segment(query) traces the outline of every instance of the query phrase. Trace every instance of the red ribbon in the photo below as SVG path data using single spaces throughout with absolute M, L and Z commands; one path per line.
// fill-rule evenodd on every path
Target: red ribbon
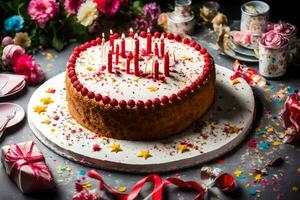
M 193 199 L 198 200 L 203 200 L 207 190 L 207 187 L 203 186 L 195 181 L 184 181 L 178 178 L 167 178 L 164 182 L 158 174 L 152 174 L 147 176 L 136 183 L 133 187 L 129 193 L 122 193 L 112 188 L 106 184 L 100 175 L 96 170 L 90 170 L 87 175 L 92 178 L 97 180 L 101 183 L 99 185 L 100 189 L 104 188 L 110 193 L 118 200 L 133 200 L 138 195 L 142 188 L 145 183 L 149 182 L 153 183 L 154 187 L 153 191 L 144 199 L 148 199 L 148 197 L 152 196 L 152 200 L 162 200 L 163 189 L 170 184 L 174 185 L 178 187 L 191 188 L 198 192 L 198 195 Z M 220 189 L 225 192 L 229 192 L 233 190 L 234 186 L 234 179 L 232 175 L 226 173 L 222 173 L 215 181 L 215 185 Z
M 256 70 L 249 68 L 244 65 L 240 64 L 241 63 L 237 60 L 233 63 L 232 68 L 235 73 L 235 74 L 230 77 L 231 80 L 233 80 L 240 77 L 244 79 L 245 79 L 246 82 L 251 85 L 256 85 L 262 78 L 262 77 Z
M 12 166 L 9 175 L 13 176 L 20 171 L 23 166 L 27 165 L 32 169 L 35 179 L 35 187 L 38 187 L 39 182 L 42 176 L 47 180 L 49 181 L 53 178 L 49 169 L 45 164 L 43 164 L 39 163 L 44 161 L 44 157 L 42 153 L 38 151 L 33 153 L 33 149 L 36 143 L 32 142 L 31 142 L 28 152 L 25 146 L 29 144 L 28 143 L 24 144 L 24 148 L 22 145 L 21 147 L 17 144 L 11 145 L 5 155 L 5 161 L 9 163 L 12 163 Z

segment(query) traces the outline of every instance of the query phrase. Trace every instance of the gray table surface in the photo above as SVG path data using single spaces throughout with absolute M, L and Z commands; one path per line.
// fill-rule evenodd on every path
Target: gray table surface
M 209 199 L 300 199 L 300 192 L 293 192 L 291 187 L 296 186 L 300 187 L 300 174 L 296 172 L 300 165 L 300 145 L 283 144 L 278 147 L 271 146 L 268 150 L 249 149 L 247 143 L 251 137 L 256 139 L 258 143 L 272 137 L 272 133 L 267 133 L 264 139 L 255 128 L 264 128 L 269 125 L 272 126 L 277 121 L 271 120 L 270 115 L 276 116 L 283 105 L 282 100 L 278 105 L 269 100 L 273 95 L 281 89 L 290 86 L 294 88 L 300 88 L 300 66 L 289 66 L 287 74 L 283 77 L 279 79 L 270 81 L 275 92 L 268 92 L 258 89 L 254 89 L 257 105 L 257 116 L 254 124 L 254 128 L 251 132 L 248 138 L 232 151 L 217 160 L 209 162 L 205 165 L 220 168 L 226 172 L 233 173 L 236 169 L 241 170 L 244 176 L 236 177 L 237 187 L 236 191 L 230 194 L 224 194 L 215 189 L 209 194 Z M 28 195 L 22 194 L 4 171 L 2 164 L 0 164 L 0 200 L 19 200 L 42 199 L 71 199 L 74 192 L 74 183 L 83 177 L 85 172 L 89 170 L 90 168 L 68 160 L 54 153 L 36 139 L 29 127 L 26 116 L 21 123 L 7 130 L 4 137 L 0 141 L 0 147 L 4 145 L 30 140 L 34 140 L 45 155 L 48 164 L 55 178 L 57 187 L 54 191 Z M 53 51 L 45 51 L 35 56 L 45 72 L 47 80 L 64 71 L 67 60 L 76 44 L 72 44 L 63 51 L 59 53 Z M 114 187 L 126 186 L 128 192 L 134 183 L 145 176 L 145 174 L 129 174 L 110 171 L 99 170 L 105 181 Z M 213 56 L 217 64 L 230 68 L 233 60 L 223 56 L 213 49 L 213 34 L 206 28 L 201 28 L 194 36 L 202 46 L 207 47 L 209 51 Z M 255 184 L 253 176 L 249 176 L 249 173 L 254 172 L 254 168 L 260 168 L 269 160 L 277 156 L 284 158 L 284 163 L 277 167 L 272 167 L 268 169 L 268 175 L 263 177 L 270 185 L 265 185 L 260 182 Z M 10 97 L 0 99 L 0 102 L 12 102 L 20 105 L 26 110 L 29 99 L 38 86 L 28 86 L 21 92 Z M 185 180 L 199 180 L 201 166 L 197 166 L 190 168 L 162 174 L 162 178 L 178 176 Z M 170 186 L 164 194 L 164 199 L 192 199 L 195 195 L 194 191 L 178 189 Z M 151 189 L 151 185 L 147 185 L 139 197 L 140 200 L 147 195 Z M 97 183 L 87 177 L 86 182 L 92 183 L 92 188 L 97 188 Z M 254 196 L 250 196 L 249 191 L 253 187 L 258 193 Z M 52 60 L 47 58 L 47 52 L 51 52 L 53 56 Z M 111 199 L 110 195 L 102 193 L 104 199 Z M 257 64 L 248 64 L 253 68 L 257 69 Z

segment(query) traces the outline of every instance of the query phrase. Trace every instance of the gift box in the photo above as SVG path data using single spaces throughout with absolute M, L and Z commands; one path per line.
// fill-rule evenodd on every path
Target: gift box
M 7 174 L 14 180 L 16 184 L 23 193 L 28 193 L 33 191 L 50 189 L 54 187 L 54 182 L 53 177 L 47 165 L 46 165 L 44 157 L 41 151 L 37 148 L 36 144 L 32 141 L 26 142 L 4 146 L 2 148 L 2 152 L 1 159 L 4 166 Z

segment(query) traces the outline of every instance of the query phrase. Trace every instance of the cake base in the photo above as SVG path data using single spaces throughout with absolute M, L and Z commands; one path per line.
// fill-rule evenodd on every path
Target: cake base
M 206 162 L 224 154 L 238 145 L 245 137 L 251 127 L 255 112 L 255 103 L 253 93 L 251 88 L 243 79 L 239 79 L 240 83 L 232 85 L 230 78 L 233 72 L 223 67 L 216 66 L 216 94 L 215 103 L 205 116 L 198 120 L 189 128 L 182 133 L 164 140 L 150 141 L 132 141 L 112 139 L 99 136 L 82 127 L 73 119 L 68 111 L 65 90 L 65 73 L 60 74 L 49 80 L 37 89 L 30 99 L 28 106 L 28 118 L 29 124 L 35 135 L 39 140 L 52 150 L 62 156 L 67 158 L 90 166 L 125 172 L 139 173 L 162 172 L 181 169 Z M 54 101 L 47 106 L 45 112 L 40 113 L 34 112 L 34 108 L 42 104 L 40 99 L 44 97 L 49 97 Z M 115 144 L 120 145 L 121 152 L 112 152 L 116 148 L 110 148 Z M 146 159 L 140 156 L 148 153 L 152 156 Z M 179 149 L 183 150 L 183 154 Z

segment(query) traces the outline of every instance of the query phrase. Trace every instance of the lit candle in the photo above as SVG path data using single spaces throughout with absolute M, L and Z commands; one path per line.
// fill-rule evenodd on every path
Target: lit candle
M 104 55 L 105 51 L 104 53 L 105 48 L 104 50 L 105 46 L 104 48 L 105 42 L 105 35 L 103 32 L 102 34 L 101 49 L 101 67 L 103 65 L 104 61 L 104 57 L 105 53 Z
M 139 56 L 139 41 L 138 36 L 136 33 L 134 37 L 135 41 L 135 55 Z
M 159 80 L 159 64 L 157 59 L 155 59 L 154 69 L 155 79 L 158 80 Z
M 130 63 L 133 56 L 131 50 L 128 54 L 128 56 L 126 60 L 126 70 L 127 74 L 130 74 Z
M 113 32 L 114 31 L 110 30 L 110 45 L 112 49 L 112 53 L 114 53 L 114 37 Z
M 148 27 L 147 32 L 147 54 L 151 54 L 151 52 L 152 46 L 151 48 L 152 44 L 152 36 L 150 32 L 150 30 Z
M 135 76 L 139 76 L 139 58 L 138 54 L 135 54 L 134 57 L 134 72 Z
M 158 45 L 159 44 L 155 43 L 154 51 L 154 55 L 158 57 L 159 57 L 159 54 Z
M 164 56 L 164 72 L 166 77 L 170 76 L 169 75 L 169 54 L 167 51 L 166 54 Z
M 133 38 L 134 37 L 134 33 L 132 28 L 130 28 L 129 33 L 129 37 Z
M 125 50 L 126 52 L 125 45 L 125 35 L 123 32 L 122 36 L 121 45 L 121 55 L 124 59 L 126 57 L 126 53 Z
M 108 72 L 111 73 L 112 73 L 112 53 L 111 48 L 108 53 Z
M 102 35 L 102 39 L 101 44 L 103 47 L 105 43 L 105 33 L 103 31 Z
M 165 47 L 164 38 L 162 33 L 162 36 L 160 42 L 160 49 L 161 57 L 164 57 Z
M 117 44 L 116 47 L 116 56 L 115 61 L 117 66 L 119 63 L 119 44 Z

